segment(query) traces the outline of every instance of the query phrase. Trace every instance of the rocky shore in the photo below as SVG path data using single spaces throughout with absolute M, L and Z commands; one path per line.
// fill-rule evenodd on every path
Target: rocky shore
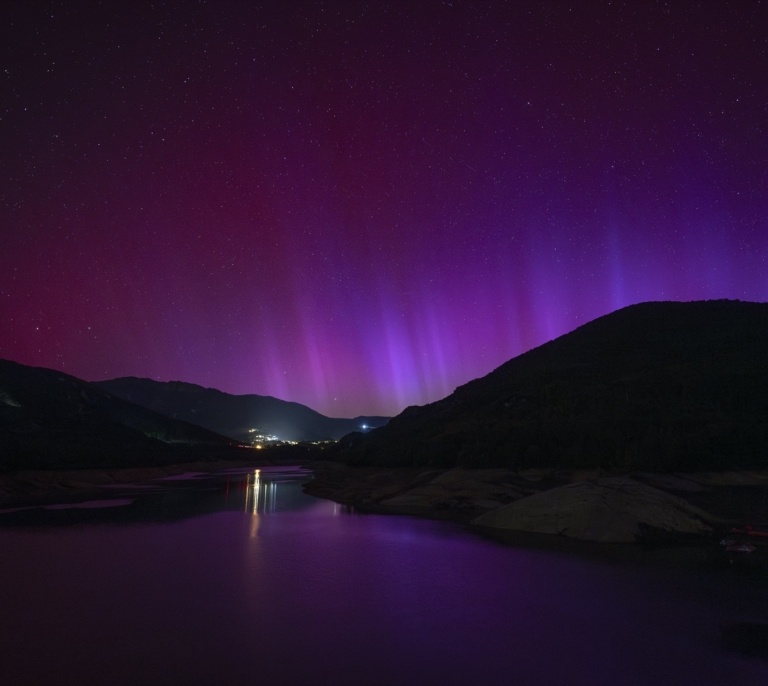
M 734 525 L 751 524 L 758 527 L 768 525 L 768 472 L 744 471 L 669 474 L 653 473 L 609 474 L 599 471 L 472 469 L 431 470 L 412 468 L 349 467 L 336 463 L 314 463 L 315 479 L 305 485 L 305 492 L 366 511 L 449 519 L 489 528 L 559 535 L 581 540 L 612 542 L 625 542 L 680 536 L 718 536 Z

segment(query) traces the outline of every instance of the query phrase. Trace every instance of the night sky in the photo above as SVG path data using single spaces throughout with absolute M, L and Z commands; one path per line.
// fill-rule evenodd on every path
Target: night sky
M 447 2 L 99 3 L 0 3 L 0 357 L 96 380 L 128 375 L 192 382 L 234 393 L 258 393 L 301 402 L 328 415 L 395 414 L 408 405 L 434 401 L 511 358 L 600 315 L 639 301 L 723 298 L 768 301 L 768 5 L 750 1 L 720 2 Z

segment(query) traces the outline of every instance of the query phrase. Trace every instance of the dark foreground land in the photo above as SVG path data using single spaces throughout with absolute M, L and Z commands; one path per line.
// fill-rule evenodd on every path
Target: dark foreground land
M 628 478 L 679 497 L 711 514 L 714 519 L 726 523 L 751 523 L 756 526 L 768 528 L 768 471 L 712 472 L 670 474 L 640 473 L 618 475 L 597 471 L 580 471 L 532 469 L 518 471 L 503 469 L 441 469 L 352 467 L 333 462 L 320 461 L 309 464 L 317 475 L 303 488 L 309 494 L 372 512 L 404 514 L 468 522 L 485 513 L 529 496 L 573 484 L 613 478 Z
M 549 497 L 544 506 L 552 512 L 562 509 L 558 496 L 569 488 L 575 491 L 583 484 L 639 484 L 642 488 L 641 497 L 658 491 L 675 499 L 672 505 L 689 504 L 702 526 L 695 531 L 682 532 L 704 537 L 721 537 L 734 527 L 742 527 L 747 524 L 759 529 L 768 529 L 768 471 L 710 472 L 667 474 L 647 472 L 617 475 L 599 471 L 479 469 L 441 469 L 353 467 L 331 462 L 317 462 L 313 466 L 316 471 L 316 478 L 304 486 L 306 492 L 369 512 L 403 514 L 495 526 L 477 519 L 515 503 L 524 506 L 530 496 Z M 643 520 L 648 518 L 648 508 L 664 513 L 666 503 L 619 503 L 616 507 L 632 514 L 635 522 L 630 536 L 618 536 L 608 527 L 598 527 L 574 536 L 583 540 L 628 541 L 648 539 L 674 540 L 679 525 L 677 507 L 666 513 L 668 521 L 659 520 L 656 527 L 643 526 Z M 560 513 L 560 531 L 546 531 L 530 521 L 519 527 L 498 526 L 497 528 L 571 535 L 567 530 L 576 520 L 593 518 L 615 522 L 619 513 L 594 507 L 587 494 L 582 500 L 568 502 L 568 510 Z M 598 499 L 605 501 L 603 494 L 598 492 Z

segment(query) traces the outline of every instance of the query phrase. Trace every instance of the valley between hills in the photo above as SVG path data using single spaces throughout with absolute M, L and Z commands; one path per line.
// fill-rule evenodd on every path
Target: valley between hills
M 387 423 L 387 418 L 330 419 L 290 402 L 285 417 L 258 396 L 233 396 L 187 384 L 125 379 L 90 384 L 52 370 L 34 369 L 6 361 L 0 362 L 0 489 L 7 504 L 57 493 L 86 491 L 110 482 L 134 482 L 188 469 L 204 471 L 231 464 L 303 464 L 313 467 L 317 477 L 304 488 L 309 493 L 364 510 L 453 519 L 484 527 L 607 542 L 684 539 L 719 536 L 735 525 L 768 525 L 768 354 L 768 304 L 735 301 L 641 303 L 607 315 L 513 359 L 434 404 L 408 408 Z M 283 421 L 283 432 L 304 422 L 305 441 L 246 455 L 247 427 Z M 252 414 L 259 404 L 272 407 L 269 422 Z M 236 398 L 250 398 L 251 410 L 235 411 Z M 354 431 L 363 424 L 378 428 Z

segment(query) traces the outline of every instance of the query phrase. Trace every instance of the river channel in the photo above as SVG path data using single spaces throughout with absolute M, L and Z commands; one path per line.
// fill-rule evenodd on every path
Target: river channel
M 725 645 L 721 628 L 735 622 L 761 622 L 768 619 L 768 584 L 761 569 L 722 558 L 707 550 L 600 555 L 508 545 L 455 523 L 359 513 L 303 494 L 301 484 L 312 476 L 300 468 L 269 468 L 186 475 L 143 484 L 104 489 L 90 497 L 5 508 L 0 515 L 0 684 L 335 685 L 475 685 L 768 684 L 768 661 Z

